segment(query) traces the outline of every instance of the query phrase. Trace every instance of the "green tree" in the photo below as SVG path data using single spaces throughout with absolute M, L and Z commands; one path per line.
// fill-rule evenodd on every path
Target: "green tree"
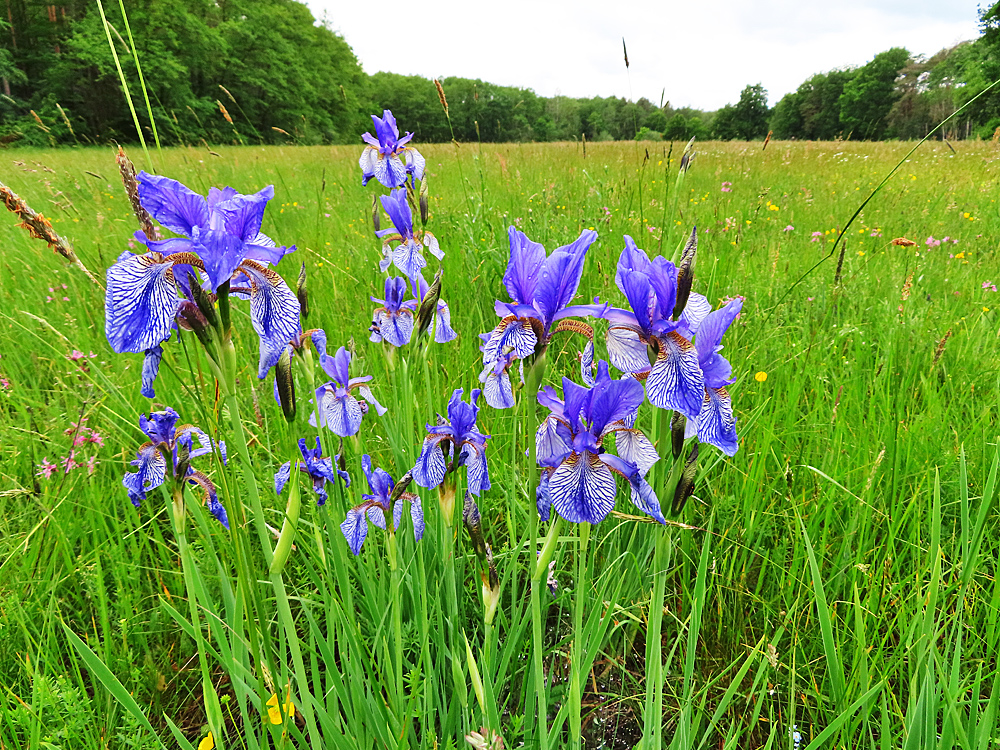
M 840 106 L 840 120 L 846 135 L 856 139 L 879 139 L 885 134 L 887 117 L 895 101 L 899 99 L 900 93 L 896 87 L 897 76 L 910 60 L 910 54 L 905 48 L 894 48 L 875 56 L 873 60 L 858 70 L 852 78 L 845 83 L 843 91 L 839 98 Z
M 769 110 L 767 104 L 767 92 L 759 82 L 758 84 L 746 86 L 741 93 L 740 99 L 734 109 L 735 124 L 739 137 L 745 140 L 751 140 L 755 138 L 763 138 L 768 133 L 768 120 Z

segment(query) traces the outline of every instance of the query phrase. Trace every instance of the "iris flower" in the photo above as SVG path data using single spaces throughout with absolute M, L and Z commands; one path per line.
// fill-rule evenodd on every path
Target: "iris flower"
M 390 277 L 385 280 L 385 299 L 370 297 L 372 301 L 382 305 L 373 312 L 373 321 L 369 330 L 371 334 L 370 340 L 377 343 L 383 341 L 397 347 L 405 346 L 410 341 L 413 331 L 416 312 L 428 290 L 427 284 L 418 273 L 418 278 L 411 282 L 412 299 L 403 301 L 407 286 L 406 280 L 400 277 Z M 446 343 L 456 338 L 457 334 L 451 327 L 449 306 L 442 300 L 438 300 L 437 305 L 435 332 L 435 342 Z
M 483 370 L 480 376 L 486 401 L 495 408 L 510 408 L 514 403 L 508 370 L 513 362 L 544 353 L 553 334 L 563 331 L 580 332 L 590 340 L 584 354 L 585 372 L 589 373 L 588 363 L 592 361 L 593 351 L 592 343 L 593 331 L 587 324 L 566 318 L 579 315 L 598 316 L 606 310 L 606 305 L 569 305 L 580 284 L 586 252 L 597 237 L 597 233 L 586 229 L 572 244 L 558 248 L 547 257 L 543 246 L 531 240 L 512 225 L 509 229 L 510 258 L 503 281 L 511 300 L 510 304 L 496 300 L 495 311 L 502 321 L 483 339 Z
M 439 261 L 445 257 L 436 238 L 430 232 L 414 230 L 411 210 L 407 200 L 405 188 L 394 190 L 387 196 L 381 196 L 380 200 L 392 223 L 392 228 L 377 231 L 376 235 L 382 238 L 384 256 L 380 263 L 380 271 L 385 272 L 392 263 L 409 279 L 416 279 L 427 264 L 422 252 L 425 246 Z M 393 249 L 389 246 L 394 242 L 400 243 Z
M 645 382 L 650 403 L 660 408 L 678 410 L 690 419 L 696 419 L 701 409 L 706 384 L 692 339 L 711 307 L 705 297 L 696 293 L 691 293 L 680 315 L 675 317 L 678 295 L 678 270 L 673 263 L 658 255 L 651 262 L 645 252 L 637 247 L 632 239 L 626 235 L 626 245 L 618 262 L 616 282 L 632 309 L 609 308 L 603 315 L 610 323 L 607 335 L 607 347 L 611 364 L 619 370 Z
M 396 121 L 390 110 L 384 110 L 382 118 L 371 115 L 376 133 L 374 137 L 369 133 L 362 134 L 362 139 L 367 144 L 359 160 L 364 187 L 373 176 L 385 187 L 396 188 L 404 185 L 409 175 L 411 181 L 423 178 L 425 160 L 416 149 L 407 145 L 414 135 L 408 132 L 400 139 Z
M 218 500 L 215 486 L 208 477 L 190 466 L 192 460 L 211 453 L 213 449 L 212 439 L 199 428 L 189 425 L 176 426 L 179 416 L 176 411 L 169 407 L 164 411 L 140 415 L 139 427 L 150 440 L 139 448 L 136 459 L 130 463 L 139 470 L 125 473 L 123 484 L 133 505 L 138 509 L 147 496 L 148 492 L 160 486 L 169 478 L 177 484 L 188 484 L 201 487 L 204 492 L 207 508 L 229 530 L 226 510 Z M 226 458 L 225 443 L 219 441 L 218 446 L 224 462 Z M 193 438 L 198 439 L 199 447 L 193 448 Z
M 416 495 L 404 491 L 412 478 L 406 474 L 397 486 L 390 475 L 381 468 L 372 469 L 370 455 L 364 454 L 362 460 L 362 466 L 372 493 L 361 496 L 364 502 L 348 511 L 345 521 L 341 525 L 341 529 L 352 552 L 357 556 L 367 535 L 369 519 L 380 529 L 387 530 L 386 519 L 391 514 L 394 533 L 399 528 L 405 503 L 409 502 L 416 541 L 420 541 L 424 531 L 424 520 L 420 498 Z
M 596 524 L 605 518 L 614 506 L 617 487 L 615 474 L 629 481 L 631 502 L 638 508 L 661 523 L 665 523 L 656 494 L 644 477 L 659 457 L 653 445 L 643 433 L 632 426 L 638 409 L 644 398 L 642 385 L 632 378 L 611 380 L 606 362 L 600 361 L 595 385 L 587 389 L 563 377 L 563 400 L 550 385 L 538 392 L 538 402 L 552 411 L 536 432 L 537 461 L 543 471 L 536 498 L 540 515 L 547 521 L 551 506 L 567 521 Z M 613 434 L 617 455 L 609 454 L 602 443 Z
M 344 437 L 356 434 L 370 403 L 381 417 L 387 410 L 374 397 L 366 383 L 372 380 L 372 376 L 349 378 L 349 368 L 351 354 L 342 346 L 333 357 L 321 353 L 320 364 L 332 380 L 320 386 L 316 391 L 316 401 L 320 409 L 320 425 L 328 426 L 335 434 Z M 353 390 L 357 390 L 362 400 L 351 394 Z M 315 424 L 314 418 L 310 418 L 310 423 Z
M 328 497 L 325 487 L 326 482 L 336 482 L 338 475 L 343 480 L 346 487 L 350 487 L 350 478 L 347 472 L 336 467 L 340 459 L 339 455 L 334 456 L 333 460 L 328 457 L 323 459 L 320 439 L 317 435 L 315 449 L 308 448 L 304 438 L 300 439 L 297 444 L 304 460 L 296 462 L 299 470 L 305 472 L 312 480 L 314 490 L 318 497 L 318 505 L 324 505 Z M 274 476 L 276 493 L 280 495 L 291 474 L 291 462 L 285 462 Z
M 704 378 L 705 388 L 702 407 L 694 424 L 688 422 L 689 430 L 696 428 L 698 440 L 715 446 L 728 456 L 733 456 L 739 449 L 731 400 L 726 387 L 735 381 L 731 377 L 732 368 L 728 360 L 719 353 L 722 349 L 721 340 L 726 331 L 742 310 L 743 298 L 735 298 L 725 306 L 707 315 L 701 323 L 695 338 L 695 346 Z
M 438 416 L 438 426 L 427 425 L 428 434 L 423 443 L 417 462 L 412 471 L 414 481 L 423 488 L 430 489 L 442 485 L 448 475 L 464 464 L 467 471 L 467 487 L 475 496 L 491 487 L 485 453 L 487 436 L 478 431 L 476 423 L 479 408 L 476 403 L 480 394 L 480 389 L 473 389 L 469 402 L 462 401 L 463 389 L 455 389 L 448 405 L 448 419 Z
M 299 328 L 299 304 L 294 293 L 268 265 L 279 261 L 291 248 L 279 247 L 260 231 L 264 209 L 274 190 L 270 186 L 251 196 L 238 194 L 233 188 L 211 189 L 207 199 L 177 181 L 141 172 L 138 177 L 141 203 L 162 226 L 183 236 L 156 241 L 139 232 L 135 235 L 149 250 L 144 254 L 123 253 L 107 272 L 105 335 L 115 352 L 145 353 L 142 395 L 154 397 L 153 385 L 162 355 L 162 345 L 170 336 L 181 302 L 181 292 L 190 300 L 193 296 L 188 274 L 199 271 L 205 274 L 210 292 L 216 293 L 229 282 L 234 281 L 233 292 L 249 294 L 251 322 L 260 339 L 259 375 L 263 377 Z

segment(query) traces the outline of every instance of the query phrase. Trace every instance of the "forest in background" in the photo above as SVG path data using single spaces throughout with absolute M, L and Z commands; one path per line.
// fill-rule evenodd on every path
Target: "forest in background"
M 542 97 L 527 89 L 456 77 L 441 78 L 449 102 L 449 124 L 431 79 L 383 72 L 366 75 L 347 41 L 297 0 L 129 0 L 105 5 L 107 29 L 96 1 L 78 0 L 55 5 L 37 0 L 7 0 L 0 24 L 0 146 L 38 146 L 137 141 L 133 117 L 124 100 L 118 65 L 128 82 L 130 98 L 148 141 L 166 145 L 200 143 L 351 143 L 371 127 L 370 113 L 388 109 L 422 142 L 614 140 L 756 139 L 772 131 L 776 139 L 919 139 L 1000 78 L 1000 1 L 981 13 L 982 36 L 926 57 L 898 47 L 879 53 L 863 66 L 815 74 L 771 107 L 762 84 L 746 84 L 735 103 L 710 112 L 645 99 Z M 1000 92 L 994 88 L 947 125 L 943 134 L 946 138 L 993 137 L 1000 125 Z M 135 59 L 139 61 L 153 123 L 149 119 Z

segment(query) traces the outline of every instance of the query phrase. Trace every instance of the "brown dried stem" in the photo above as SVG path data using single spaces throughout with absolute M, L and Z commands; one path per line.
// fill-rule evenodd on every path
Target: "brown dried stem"
M 120 145 L 116 159 L 127 195 L 140 227 L 149 240 L 160 240 L 161 238 L 147 210 L 142 206 L 139 196 L 135 169 L 133 164 L 127 156 Z

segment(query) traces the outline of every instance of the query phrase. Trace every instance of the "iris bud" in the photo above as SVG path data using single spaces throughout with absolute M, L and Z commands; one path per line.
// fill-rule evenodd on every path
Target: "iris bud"
M 419 193 L 419 205 L 421 221 L 422 225 L 426 225 L 428 220 L 429 210 L 428 202 L 429 198 L 429 192 L 426 175 L 425 175 L 421 182 Z
M 471 493 L 467 489 L 465 497 L 465 501 L 463 511 L 463 522 L 468 532 L 475 552 L 480 561 L 486 562 L 488 546 L 485 541 L 482 530 L 480 513 Z M 484 587 L 484 598 L 486 589 Z
M 302 320 L 306 320 L 309 312 L 308 301 L 308 296 L 306 278 L 306 269 L 304 261 L 301 266 L 297 281 L 296 296 L 300 305 L 300 312 Z
M 441 285 L 442 272 L 440 268 L 436 274 L 433 282 L 430 286 L 422 301 L 415 317 L 415 326 L 416 330 L 413 340 L 415 341 L 421 337 L 428 329 L 435 315 L 441 294 Z
M 214 328 L 218 328 L 218 319 L 214 304 L 210 294 L 202 287 L 199 278 L 192 272 L 188 272 L 188 282 L 191 289 L 193 300 L 209 325 Z
M 190 300 L 183 300 L 180 305 L 176 314 L 178 322 L 182 328 L 193 331 L 204 347 L 210 348 L 212 341 L 212 335 L 208 321 L 196 304 Z
M 276 366 L 276 382 L 279 399 L 283 414 L 288 422 L 294 421 L 296 414 L 296 404 L 294 382 L 291 365 L 291 347 L 286 347 L 282 353 Z
M 699 449 L 699 444 L 696 443 L 684 467 L 680 478 L 676 487 L 672 504 L 671 511 L 674 515 L 678 515 L 683 509 L 685 504 L 694 491 L 694 483 L 697 466 L 697 461 Z
M 684 437 L 687 419 L 681 412 L 675 410 L 671 422 L 671 440 L 672 454 L 675 461 L 680 456 L 683 449 Z
M 380 214 L 378 206 L 378 196 L 373 194 L 372 203 L 372 219 L 374 231 L 376 232 L 380 231 Z
M 692 287 L 697 249 L 697 228 L 694 227 L 690 237 L 684 248 L 677 272 L 677 294 L 675 307 L 673 311 L 673 319 L 678 320 L 688 301 Z

